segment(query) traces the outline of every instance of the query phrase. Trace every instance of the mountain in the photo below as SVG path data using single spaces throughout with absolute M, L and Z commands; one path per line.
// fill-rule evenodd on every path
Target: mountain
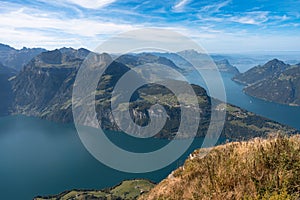
M 138 54 L 128 54 L 122 55 L 119 57 L 117 57 L 115 61 L 126 65 L 127 67 L 132 68 L 144 78 L 150 78 L 153 80 L 158 80 L 163 74 L 165 78 L 176 79 L 181 79 L 180 75 L 178 75 L 181 74 L 185 71 L 183 69 L 177 66 L 174 62 L 167 58 L 160 56 L 155 55 L 151 53 L 140 53 Z M 173 70 L 177 71 L 180 74 L 175 74 Z
M 29 62 L 13 81 L 14 101 L 14 114 L 22 114 L 39 117 L 60 122 L 73 122 L 71 106 L 72 88 L 76 75 L 78 69 L 89 52 L 82 49 L 77 50 L 64 48 L 59 50 L 50 51 L 42 53 Z M 104 128 L 112 130 L 119 130 L 113 120 L 110 108 L 110 98 L 113 87 L 123 74 L 129 71 L 129 67 L 120 62 L 112 62 L 108 69 L 100 79 L 96 94 L 97 103 L 96 108 L 99 114 L 98 118 Z M 132 67 L 131 61 L 134 65 L 138 65 L 150 59 L 146 54 L 141 57 L 131 56 L 124 56 L 118 59 Z M 135 110 L 136 116 L 140 116 L 140 121 L 145 121 L 146 114 L 141 111 L 146 109 L 149 102 L 146 105 L 142 105 Z M 154 62 L 159 62 L 169 64 L 174 67 L 174 64 L 164 58 L 158 58 L 152 55 Z M 108 54 L 96 55 L 110 62 L 112 59 Z M 154 94 L 159 94 L 165 88 L 161 88 Z M 136 101 L 141 100 L 137 98 Z
M 147 63 L 160 64 L 168 66 L 178 70 L 182 69 L 180 68 L 176 65 L 169 59 L 161 56 L 157 56 L 153 54 L 149 53 L 139 53 L 141 54 L 129 55 L 131 54 L 126 54 L 121 56 L 116 59 L 116 61 L 124 64 L 128 66 L 129 67 L 135 67 L 141 65 L 143 65 Z
M 163 53 L 157 52 L 153 52 L 150 54 L 156 55 L 162 57 L 164 57 L 173 61 L 176 65 L 182 69 L 187 70 L 192 69 L 193 67 L 191 63 L 189 62 L 184 58 L 177 53 Z
M 19 70 L 33 58 L 42 52 L 44 52 L 47 50 L 40 48 L 27 48 L 25 47 L 19 50 L 13 48 L 9 46 L 4 44 L 0 44 L 0 62 L 4 65 L 8 67 L 12 68 L 19 71 Z
M 256 66 L 245 72 L 237 75 L 232 79 L 235 81 L 246 85 L 250 85 L 268 78 L 275 76 L 279 74 L 291 66 L 289 65 L 284 63 L 284 62 L 277 59 L 272 59 L 274 60 L 271 60 L 265 64 L 261 66 L 261 65 Z
M 233 78 L 235 81 L 248 85 L 244 89 L 245 92 L 250 95 L 265 100 L 283 104 L 294 105 L 300 105 L 300 64 L 296 65 L 288 65 L 281 61 L 274 59 L 262 66 L 258 66 L 253 68 L 248 71 Z
M 163 180 L 148 193 L 141 196 L 138 200 L 151 200 L 162 199 L 171 200 L 194 199 L 208 199 L 217 200 L 222 199 L 226 200 L 233 199 L 288 199 L 295 200 L 300 198 L 300 172 L 299 168 L 300 164 L 300 137 L 299 135 L 288 138 L 283 136 L 272 138 L 266 140 L 258 138 L 247 142 L 240 142 L 230 143 L 209 149 L 200 149 L 191 154 L 189 158 L 185 161 L 184 165 L 171 173 L 167 178 Z M 205 157 L 206 152 L 209 152 Z
M 17 72 L 13 69 L 6 67 L 1 63 L 0 64 L 0 83 L 1 87 L 0 98 L 0 116 L 5 115 L 7 115 L 9 112 L 11 104 L 13 98 L 12 93 L 11 83 L 10 83 L 9 79 L 16 75 Z
M 59 50 L 44 52 L 32 59 L 12 81 L 13 95 L 14 93 L 13 110 L 13 114 L 21 114 L 38 117 L 58 122 L 73 122 L 72 109 L 72 92 L 73 86 L 77 72 L 85 57 L 89 52 L 83 49 L 77 50 L 64 48 Z M 211 101 L 218 101 L 209 97 L 204 89 L 199 86 L 193 85 L 192 86 L 198 98 L 201 119 L 198 131 L 197 136 L 204 136 L 208 129 L 212 109 L 218 112 L 227 112 L 225 125 L 222 134 L 223 137 L 235 139 L 244 139 L 259 136 L 264 136 L 273 131 L 280 129 L 292 134 L 298 131 L 273 121 L 256 115 L 252 113 L 232 105 L 220 104 L 214 109 L 211 105 Z M 165 109 L 169 117 L 164 127 L 155 137 L 164 138 L 173 138 L 179 127 L 181 118 L 178 100 L 170 90 L 163 86 L 155 84 L 147 84 L 136 91 L 132 96 L 130 104 L 130 113 L 134 122 L 142 126 L 148 124 L 150 115 L 161 115 L 159 112 L 153 113 L 149 110 L 151 106 L 157 103 L 161 104 Z M 97 118 L 101 127 L 108 130 L 120 130 L 116 123 L 112 114 L 110 102 L 113 89 L 118 80 L 136 64 L 140 64 L 140 60 L 144 61 L 137 55 L 132 55 L 112 62 L 99 81 L 95 95 Z M 112 58 L 107 54 L 97 54 L 91 53 L 95 56 L 95 60 L 102 60 L 107 63 L 111 62 Z M 187 84 L 187 83 L 175 80 L 172 80 L 174 85 Z M 163 59 L 163 63 L 173 66 L 173 62 Z M 132 80 L 141 78 L 137 72 L 132 78 Z M 184 138 L 190 137 L 188 132 L 180 136 Z M 154 55 L 154 63 L 161 59 Z M 147 55 L 148 63 L 153 57 Z M 199 108 L 187 108 L 191 111 Z M 83 120 L 88 120 L 85 116 L 81 116 Z M 81 106 L 77 104 L 73 106 Z
M 254 66 L 263 65 L 269 61 L 275 58 L 289 64 L 296 64 L 300 62 L 299 55 L 295 52 L 258 52 L 256 53 L 252 52 L 254 53 L 237 54 L 239 53 L 227 54 L 211 54 L 211 56 L 214 60 L 218 60 L 227 59 L 234 66 L 238 66 L 238 68 L 240 72 L 244 72 L 250 69 Z
M 255 97 L 278 103 L 292 105 L 296 106 L 300 106 L 300 66 L 299 64 L 289 68 L 277 75 L 268 78 L 258 83 L 252 85 L 245 88 L 245 92 L 250 95 L 255 96 Z
M 175 53 L 151 53 L 153 54 L 170 59 L 171 60 L 178 66 L 182 69 L 187 70 L 193 70 L 193 66 L 205 69 L 207 69 L 211 68 L 211 62 L 214 61 L 217 67 L 220 72 L 226 72 L 234 74 L 238 74 L 239 70 L 235 67 L 231 65 L 227 59 L 218 57 L 212 58 L 209 56 L 205 54 L 200 53 L 194 50 L 186 50 Z
M 188 50 L 184 50 L 176 53 L 179 55 L 183 58 L 187 60 L 193 65 L 196 67 L 204 68 L 207 67 L 209 68 L 209 66 L 205 66 L 206 63 L 211 61 L 211 59 L 209 55 L 203 53 L 199 53 L 198 51 L 192 49 Z
M 28 63 L 12 81 L 14 96 L 13 106 L 16 113 L 29 115 L 32 116 L 39 116 L 43 118 L 49 116 L 57 115 L 57 112 L 61 113 L 60 119 L 62 122 L 69 121 L 70 115 L 72 113 L 65 113 L 63 105 L 71 98 L 71 87 L 74 81 L 75 71 L 80 67 L 82 60 L 70 57 L 65 52 L 64 54 L 59 50 L 53 50 L 55 51 L 43 52 L 37 56 Z M 56 106 L 60 103 L 60 107 Z
M 235 74 L 235 75 L 240 73 L 238 69 L 232 65 L 231 65 L 227 59 L 222 59 L 220 60 L 214 60 L 215 63 L 220 72 L 225 72 L 233 74 Z

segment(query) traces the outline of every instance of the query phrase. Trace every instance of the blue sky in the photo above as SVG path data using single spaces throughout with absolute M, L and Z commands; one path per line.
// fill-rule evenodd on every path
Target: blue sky
M 139 0 L 12 0 L 10 1 L 1 1 L 0 12 L 0 42 L 5 43 L 17 48 L 25 47 L 42 47 L 50 49 L 59 48 L 64 46 L 77 48 L 82 47 L 94 49 L 103 41 L 119 33 L 145 27 L 158 27 L 171 29 L 187 36 L 199 43 L 203 48 L 210 52 L 228 53 L 234 52 L 281 51 L 300 51 L 300 0 L 255 0 L 227 0 L 223 1 L 217 0 L 151 0 L 147 1 Z

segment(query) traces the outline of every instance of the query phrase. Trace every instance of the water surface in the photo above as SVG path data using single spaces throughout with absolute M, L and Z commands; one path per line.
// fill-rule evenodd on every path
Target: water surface
M 266 101 L 248 95 L 243 92 L 244 86 L 233 81 L 231 79 L 234 75 L 227 73 L 221 73 L 222 79 L 224 83 L 227 98 L 227 102 L 253 112 L 257 114 L 290 126 L 300 130 L 300 107 L 284 105 Z M 194 72 L 190 72 L 187 77 L 190 82 L 201 86 L 207 89 L 206 85 L 200 75 Z M 214 82 L 215 77 L 212 76 L 212 72 L 208 70 L 201 71 L 202 76 L 206 76 L 210 83 L 210 84 Z
M 140 174 L 125 173 L 111 169 L 94 159 L 87 151 L 82 144 L 73 125 L 71 124 L 60 124 L 34 118 L 21 116 L 0 117 L 0 157 L 1 161 L 0 166 L 0 183 L 1 199 L 18 200 L 22 200 L 31 199 L 35 196 L 40 195 L 56 194 L 69 189 L 100 189 L 113 186 L 117 184 L 123 180 L 137 178 L 147 178 L 157 183 L 164 178 L 173 170 L 180 166 L 191 152 L 196 148 L 200 148 L 203 140 L 202 138 L 197 138 L 185 154 L 171 165 L 158 171 Z M 124 133 L 113 132 L 109 132 L 112 141 L 126 149 L 136 152 L 148 152 L 149 150 L 166 145 L 169 141 L 160 139 L 147 139 L 143 142 Z

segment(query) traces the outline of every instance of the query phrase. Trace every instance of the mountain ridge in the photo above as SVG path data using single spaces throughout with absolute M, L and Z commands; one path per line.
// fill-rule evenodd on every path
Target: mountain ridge
M 195 70 L 194 67 L 198 69 L 214 69 L 214 66 L 211 66 L 211 65 L 213 61 L 216 65 L 217 69 L 221 72 L 225 72 L 234 74 L 238 74 L 240 73 L 238 69 L 234 66 L 230 64 L 229 60 L 223 57 L 220 58 L 215 56 L 211 56 L 207 54 L 197 52 L 196 50 L 190 49 L 191 50 L 186 50 L 175 53 L 152 53 L 152 54 L 167 58 L 171 60 L 178 66 L 182 69 L 189 71 L 191 70 Z
M 72 89 L 75 79 L 77 71 L 84 60 L 79 50 L 63 49 L 63 51 L 55 50 L 43 53 L 33 58 L 12 81 L 14 95 L 13 110 L 13 114 L 21 114 L 38 117 L 58 122 L 73 122 L 72 103 Z M 167 88 L 157 85 L 150 84 L 137 90 L 130 105 L 130 112 L 135 122 L 140 125 L 144 125 L 148 123 L 149 119 L 149 108 L 156 103 L 162 104 L 165 108 L 169 116 L 173 116 L 173 118 L 168 120 L 164 128 L 156 137 L 163 138 L 173 138 L 180 123 L 180 110 L 177 99 L 173 95 Z M 294 134 L 296 130 L 259 116 L 235 106 L 227 104 L 222 104 L 223 110 L 227 112 L 225 125 L 222 134 L 225 137 L 239 139 L 266 135 L 269 132 L 278 128 Z M 132 66 L 128 66 L 118 61 L 114 61 L 101 78 L 98 85 L 95 95 L 97 116 L 100 126 L 105 129 L 117 131 L 120 130 L 116 124 L 112 115 L 110 104 L 111 93 L 115 84 L 123 74 L 130 70 Z M 199 86 L 193 85 L 192 86 L 198 96 L 199 106 L 201 110 L 201 123 L 198 131 L 197 136 L 204 136 L 209 125 L 211 109 L 220 109 L 218 108 L 211 108 L 211 99 L 207 94 L 205 90 Z M 138 56 L 142 57 L 145 55 L 135 55 L 134 60 L 139 60 Z M 173 66 L 173 62 L 164 62 Z M 110 62 L 111 57 L 105 62 Z M 110 55 L 103 54 L 108 58 Z M 180 82 L 175 80 L 174 84 Z M 181 137 L 188 137 L 188 135 L 184 135 Z M 216 111 L 220 113 L 222 109 Z M 57 56 L 55 59 L 51 58 Z
M 300 64 L 293 65 L 285 64 L 284 62 L 277 59 L 273 59 L 262 66 L 257 66 L 251 69 L 244 73 L 238 75 L 233 78 L 234 81 L 247 85 L 244 89 L 245 93 L 252 96 L 268 101 L 277 103 L 290 105 L 295 106 L 300 106 Z
M 46 49 L 40 48 L 28 48 L 24 47 L 21 49 L 16 49 L 8 45 L 2 44 L 0 42 L 0 62 L 2 62 L 2 64 L 6 66 L 14 69 L 18 71 L 22 69 L 22 67 L 26 64 L 33 58 L 39 54 L 46 51 Z

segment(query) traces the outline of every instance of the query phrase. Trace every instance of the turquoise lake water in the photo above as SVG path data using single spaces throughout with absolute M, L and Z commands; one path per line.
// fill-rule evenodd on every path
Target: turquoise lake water
M 120 172 L 105 166 L 90 155 L 82 144 L 78 136 L 74 125 L 70 124 L 60 124 L 34 118 L 22 116 L 11 116 L 0 118 L 0 157 L 1 161 L 0 166 L 0 185 L 1 199 L 10 200 L 14 200 L 31 199 L 35 196 L 40 195 L 56 194 L 66 190 L 77 188 L 84 189 L 100 189 L 113 186 L 126 179 L 145 178 L 157 182 L 163 179 L 173 170 L 180 166 L 191 152 L 196 148 L 200 148 L 203 140 L 202 138 L 197 138 L 184 155 L 172 164 L 160 170 L 153 172 L 140 174 Z M 138 139 L 122 133 L 112 132 L 108 132 L 109 138 L 116 144 L 118 144 L 124 148 L 134 152 L 147 152 L 152 150 L 156 147 L 161 147 L 167 144 L 169 140 L 153 139 L 147 139 L 142 142 Z
M 233 75 L 228 73 L 222 73 L 222 79 L 226 90 L 227 102 L 245 109 L 253 112 L 257 114 L 274 120 L 298 129 L 300 131 L 300 107 L 291 106 L 285 105 L 269 102 L 246 95 L 243 91 L 244 86 L 233 81 L 231 79 Z M 187 77 L 190 82 L 201 86 L 207 89 L 207 87 L 205 83 L 199 74 L 195 73 L 190 73 Z M 207 77 L 210 83 L 213 83 L 215 78 L 211 74 L 213 73 L 208 70 L 201 71 L 201 75 Z

